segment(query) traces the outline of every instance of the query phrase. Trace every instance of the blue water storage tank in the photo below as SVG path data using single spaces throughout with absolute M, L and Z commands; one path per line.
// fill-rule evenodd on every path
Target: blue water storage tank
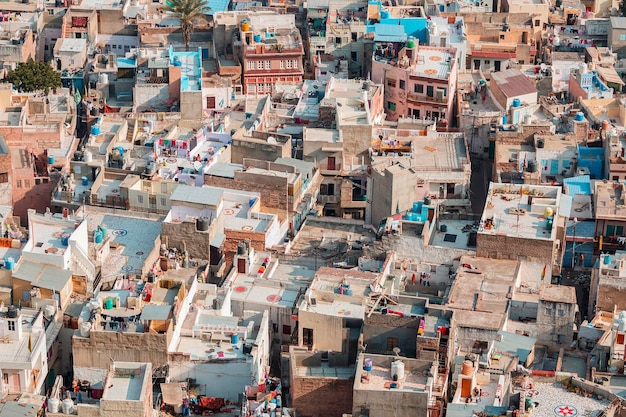
M 255 34 L 253 38 L 255 43 L 260 43 L 261 41 L 261 36 L 259 34 Z
M 91 134 L 94 135 L 99 135 L 101 130 L 100 131 L 100 126 L 99 124 L 95 124 L 91 126 Z
M 100 230 L 96 230 L 94 233 L 94 242 L 97 244 L 102 243 L 103 239 L 103 236 L 101 231 Z
M 88 184 L 88 177 L 84 176 L 81 178 L 81 182 L 83 186 L 87 186 Z
M 173 59 L 173 62 L 174 66 L 179 67 L 182 65 L 179 57 L 177 56 L 176 55 Z
M 509 116 L 505 115 L 502 118 L 502 124 L 504 125 L 508 124 L 508 117 Z
M 63 246 L 68 246 L 69 242 L 70 234 L 63 234 L 62 237 L 61 236 Z
M 584 121 L 584 113 L 580 112 L 577 112 L 575 116 L 575 121 L 580 122 Z
M 607 265 L 611 263 L 611 256 L 609 255 L 605 255 L 604 260 L 604 264 Z
M 231 335 L 231 343 L 234 344 L 238 344 L 239 340 L 239 336 L 238 334 L 235 334 Z
M 390 12 L 386 10 L 383 10 L 381 13 L 381 19 L 389 19 L 390 17 Z
M 10 257 L 9 257 L 5 259 L 5 268 L 9 270 L 13 270 L 14 268 L 15 263 L 14 258 Z
M 48 156 L 48 163 L 49 165 L 53 165 L 55 163 L 55 159 L 54 156 Z
M 512 107 L 520 107 L 521 105 L 521 100 L 517 98 L 515 98 L 512 103 Z

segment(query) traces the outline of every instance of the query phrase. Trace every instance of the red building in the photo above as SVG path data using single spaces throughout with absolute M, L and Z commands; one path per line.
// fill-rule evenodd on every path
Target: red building
M 301 36 L 295 25 L 294 15 L 269 15 L 265 14 L 258 16 L 252 15 L 240 24 L 240 42 L 236 44 L 240 45 L 240 53 L 243 70 L 243 85 L 245 94 L 271 94 L 274 84 L 276 81 L 301 82 L 303 78 L 303 60 L 304 50 Z

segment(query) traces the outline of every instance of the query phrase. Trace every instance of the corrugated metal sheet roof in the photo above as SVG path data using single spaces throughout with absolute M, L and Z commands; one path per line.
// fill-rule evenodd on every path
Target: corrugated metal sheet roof
M 538 92 L 535 86 L 529 78 L 518 70 L 506 70 L 504 71 L 492 73 L 492 78 L 498 85 L 503 94 L 507 97 L 516 97 Z
M 404 26 L 400 25 L 380 24 L 374 25 L 374 41 L 379 42 L 406 42 L 407 36 Z
M 590 180 L 590 175 L 583 175 L 581 176 L 573 177 L 564 179 L 563 182 L 564 189 L 566 194 L 570 196 L 573 196 L 581 194 L 584 195 L 592 195 Z

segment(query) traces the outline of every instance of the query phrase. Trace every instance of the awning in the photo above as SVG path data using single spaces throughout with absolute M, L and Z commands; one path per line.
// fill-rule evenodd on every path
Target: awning
M 170 405 L 178 405 L 182 404 L 183 398 L 183 391 L 180 383 L 161 383 L 160 385 L 162 393 L 162 398 L 164 403 Z
M 607 68 L 598 66 L 596 69 L 600 77 L 604 82 L 609 83 L 621 85 L 625 85 L 620 76 L 613 67 Z

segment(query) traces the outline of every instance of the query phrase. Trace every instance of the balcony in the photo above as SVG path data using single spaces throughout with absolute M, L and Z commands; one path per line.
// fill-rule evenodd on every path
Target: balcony
M 424 102 L 433 103 L 448 104 L 448 97 L 431 97 L 424 95 L 413 93 L 408 93 L 407 96 L 408 100 L 414 102 Z
M 340 199 L 340 195 L 323 195 L 319 194 L 317 198 L 318 203 L 325 204 L 334 204 L 339 203 Z

